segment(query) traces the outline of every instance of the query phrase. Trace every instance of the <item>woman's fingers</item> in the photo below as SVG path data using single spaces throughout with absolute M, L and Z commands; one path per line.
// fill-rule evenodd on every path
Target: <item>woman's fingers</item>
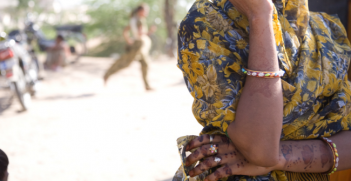
M 204 145 L 198 148 L 197 150 L 187 157 L 186 162 L 186 166 L 189 166 L 203 158 L 211 156 L 218 154 L 222 154 L 227 153 L 236 152 L 234 145 L 232 144 L 220 143 L 222 144 L 210 144 Z
M 225 160 L 223 160 L 221 156 L 213 156 L 215 157 L 210 157 L 206 159 L 199 164 L 192 170 L 189 173 L 190 176 L 193 177 L 198 175 L 204 172 L 209 169 L 217 166 L 222 164 Z
M 212 168 L 222 165 L 228 164 L 232 160 L 236 159 L 237 152 L 235 151 L 233 152 L 227 153 L 214 156 L 206 158 L 206 159 L 197 165 L 194 169 L 189 172 L 189 175 L 192 177 L 199 175 L 204 172 Z
M 195 148 L 199 147 L 203 145 L 214 143 L 229 143 L 229 138 L 227 136 L 221 135 L 209 135 L 205 134 L 207 135 L 202 135 L 195 139 L 189 142 L 186 148 L 186 151 L 189 151 Z
M 205 157 L 211 156 L 217 154 L 219 146 L 218 144 L 214 144 L 212 145 L 204 145 L 200 147 L 196 150 L 190 155 L 187 157 L 186 162 L 186 166 L 189 166 L 196 162 Z M 217 148 L 217 152 L 214 151 L 214 152 L 210 150 L 211 146 Z
M 218 169 L 213 173 L 207 177 L 206 176 L 205 181 L 216 181 L 222 178 L 225 178 L 233 175 L 233 171 L 230 165 L 227 164 L 222 167 Z

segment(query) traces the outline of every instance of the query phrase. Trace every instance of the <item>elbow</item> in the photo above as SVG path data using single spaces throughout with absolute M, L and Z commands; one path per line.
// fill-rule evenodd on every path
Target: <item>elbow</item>
M 271 150 L 265 151 L 256 147 L 255 148 L 251 148 L 248 150 L 256 150 L 250 152 L 246 155 L 243 154 L 246 159 L 247 157 L 247 160 L 257 166 L 266 167 L 272 167 L 276 166 L 279 162 L 279 152 L 278 150 L 276 151 Z
M 231 139 L 238 150 L 249 162 L 257 166 L 266 167 L 271 167 L 275 166 L 279 163 L 280 155 L 279 157 L 280 152 L 279 151 L 279 143 L 280 143 L 279 139 L 274 139 L 276 140 L 271 139 L 268 141 L 262 140 L 256 139 L 258 138 L 250 139 L 245 139 L 244 137 L 240 137 L 240 139 L 235 139 L 239 137 L 235 137 L 234 139 Z M 252 144 L 247 144 L 247 143 L 251 143 Z

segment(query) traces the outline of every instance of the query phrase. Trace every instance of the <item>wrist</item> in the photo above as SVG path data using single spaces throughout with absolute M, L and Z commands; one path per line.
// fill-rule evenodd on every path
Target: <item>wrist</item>
M 249 21 L 262 20 L 271 20 L 273 15 L 273 4 L 270 5 L 265 8 L 264 8 L 260 11 L 253 12 L 249 14 L 248 13 L 248 17 Z
M 263 24 L 270 24 L 272 22 L 272 18 L 273 14 L 271 13 L 267 13 L 269 14 L 265 14 L 251 15 L 248 19 L 251 27 L 252 26 L 261 26 Z
M 279 153 L 278 164 L 271 168 L 273 170 L 271 171 L 278 170 L 285 170 L 285 165 L 286 167 L 288 160 L 287 162 L 287 158 L 290 159 L 294 159 L 291 157 L 295 156 L 292 154 L 292 150 L 287 152 L 286 153 L 286 148 L 282 142 L 280 142 L 279 151 Z M 282 151 L 285 150 L 284 152 Z

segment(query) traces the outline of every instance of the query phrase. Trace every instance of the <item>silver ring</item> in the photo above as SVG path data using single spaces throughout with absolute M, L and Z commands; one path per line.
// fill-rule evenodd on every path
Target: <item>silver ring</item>
M 212 143 L 213 139 L 213 135 L 210 135 L 210 145 Z
M 216 158 L 215 156 L 214 161 L 217 163 L 221 162 L 221 158 L 217 157 Z

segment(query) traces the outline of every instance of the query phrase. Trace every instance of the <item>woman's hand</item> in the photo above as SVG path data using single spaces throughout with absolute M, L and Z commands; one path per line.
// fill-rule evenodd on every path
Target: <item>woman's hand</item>
M 250 20 L 257 18 L 264 18 L 271 17 L 273 10 L 273 4 L 272 0 L 229 0 L 234 6 L 236 9 L 248 17 L 249 21 Z
M 231 141 L 225 136 L 219 135 L 212 135 L 213 140 L 210 143 L 210 135 L 203 135 L 190 142 L 186 148 L 187 151 L 197 148 L 195 152 L 187 157 L 186 163 L 187 167 L 203 158 L 205 159 L 200 163 L 192 170 L 188 174 L 193 177 L 198 175 L 213 167 L 222 166 L 206 178 L 208 181 L 212 181 L 217 180 L 221 178 L 225 178 L 234 175 L 249 175 L 251 176 L 264 175 L 275 169 L 272 167 L 269 168 L 257 166 L 247 161 L 239 151 L 235 149 L 235 147 Z M 218 152 L 211 152 L 210 147 L 217 147 Z

